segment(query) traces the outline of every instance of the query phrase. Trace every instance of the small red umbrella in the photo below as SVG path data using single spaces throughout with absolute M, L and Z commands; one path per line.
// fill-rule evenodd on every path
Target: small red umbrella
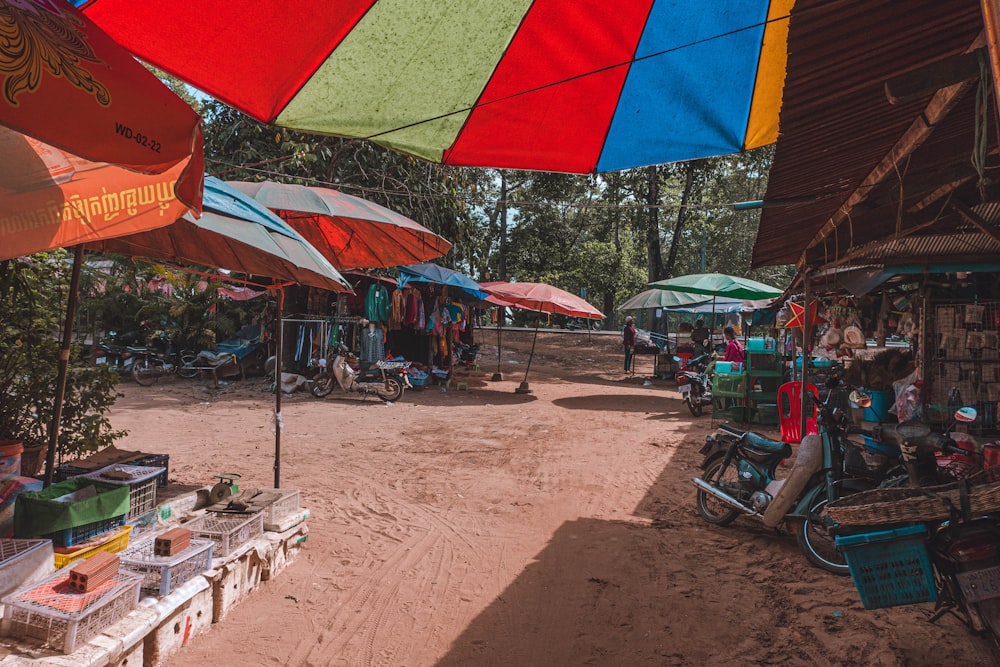
M 591 319 L 602 319 L 606 316 L 584 299 L 559 288 L 543 283 L 519 282 L 488 282 L 479 284 L 483 290 L 515 307 L 536 312 L 555 313 Z M 524 379 L 515 393 L 531 393 L 527 379 L 537 339 L 539 321 L 536 325 L 531 351 Z M 498 361 L 500 352 L 498 348 Z

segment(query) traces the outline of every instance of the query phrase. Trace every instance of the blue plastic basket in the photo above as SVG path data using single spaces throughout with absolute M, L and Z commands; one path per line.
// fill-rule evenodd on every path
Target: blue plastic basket
M 51 539 L 54 547 L 70 547 L 77 546 L 107 532 L 116 530 L 125 524 L 126 514 L 111 518 L 42 535 L 41 537 Z
M 932 568 L 925 543 L 927 531 L 921 524 L 896 529 L 836 537 L 836 545 L 845 555 L 851 575 L 865 609 L 874 609 L 918 603 L 936 601 L 937 597 Z

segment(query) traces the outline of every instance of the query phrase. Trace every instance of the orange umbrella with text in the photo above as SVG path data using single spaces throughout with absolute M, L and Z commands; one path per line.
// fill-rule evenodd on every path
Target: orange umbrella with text
M 51 482 L 68 369 L 83 242 L 138 232 L 169 224 L 188 212 L 200 213 L 204 157 L 200 117 L 126 51 L 68 3 L 39 0 L 0 0 L 0 165 L 0 260 L 65 246 L 77 246 L 66 313 L 47 456 L 46 481 Z

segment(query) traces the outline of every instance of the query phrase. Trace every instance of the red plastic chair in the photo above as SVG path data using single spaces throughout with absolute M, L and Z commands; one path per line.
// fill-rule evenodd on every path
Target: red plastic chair
M 784 442 L 791 444 L 801 443 L 801 390 L 802 382 L 789 382 L 782 384 L 779 388 L 777 398 L 781 435 Z M 813 408 L 811 416 L 807 416 L 806 423 L 806 435 L 818 434 L 817 416 L 818 416 L 819 395 L 817 387 L 810 383 L 806 386 L 813 399 Z

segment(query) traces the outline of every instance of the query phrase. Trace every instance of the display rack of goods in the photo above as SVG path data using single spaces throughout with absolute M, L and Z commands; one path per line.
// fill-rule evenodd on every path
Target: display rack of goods
M 158 480 L 165 468 L 150 466 L 139 466 L 124 464 L 113 464 L 106 467 L 85 475 L 82 477 L 109 484 L 128 486 L 130 501 L 126 521 L 130 522 L 155 509 Z
M 122 568 L 142 575 L 143 579 L 141 586 L 142 592 L 163 597 L 183 584 L 211 568 L 214 543 L 210 540 L 191 540 L 187 547 L 171 555 L 165 556 L 157 555 L 153 538 L 134 545 L 121 554 Z
M 3 632 L 7 635 L 37 639 L 57 650 L 69 653 L 123 618 L 138 605 L 142 576 L 131 572 L 119 571 L 92 591 L 84 593 L 73 591 L 70 586 L 70 568 L 63 568 L 39 583 L 21 589 L 3 599 L 4 609 Z
M 189 529 L 195 539 L 205 539 L 210 540 L 215 544 L 214 557 L 223 557 L 229 555 L 242 545 L 263 534 L 264 512 L 256 512 L 252 514 L 207 512 L 205 514 L 186 523 L 183 527 Z

